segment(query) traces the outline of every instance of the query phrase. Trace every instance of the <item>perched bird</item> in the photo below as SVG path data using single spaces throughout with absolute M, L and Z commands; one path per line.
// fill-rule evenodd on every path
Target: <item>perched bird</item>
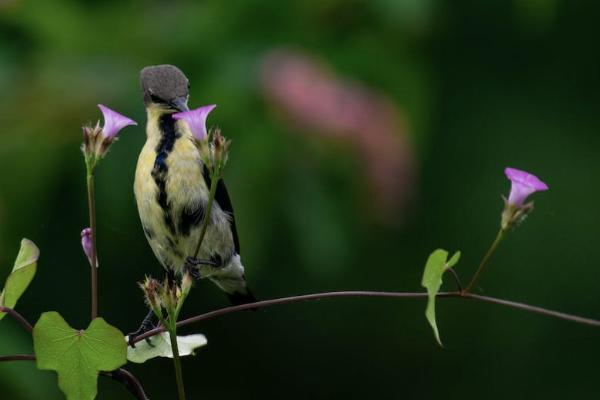
M 240 248 L 232 206 L 226 187 L 221 179 L 218 183 L 207 230 L 197 259 L 193 259 L 207 206 L 211 181 L 209 171 L 202 161 L 199 152 L 192 139 L 192 133 L 187 121 L 174 119 L 172 114 L 188 110 L 189 81 L 179 68 L 171 65 L 146 66 L 140 73 L 140 82 L 147 114 L 147 139 L 139 156 L 135 176 L 134 191 L 141 222 L 147 239 L 155 255 L 171 279 L 181 275 L 190 266 L 200 266 L 196 270 L 201 278 L 208 278 L 224 291 L 235 305 L 256 301 L 247 286 L 240 257 Z

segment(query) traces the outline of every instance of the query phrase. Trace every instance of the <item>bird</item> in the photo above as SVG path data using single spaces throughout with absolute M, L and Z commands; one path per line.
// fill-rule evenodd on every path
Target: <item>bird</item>
M 191 266 L 201 266 L 195 269 L 198 278 L 208 278 L 224 291 L 234 305 L 256 302 L 255 298 L 246 283 L 245 272 L 240 256 L 240 247 L 232 203 L 223 180 L 219 178 L 205 236 L 196 259 L 195 251 L 208 204 L 211 176 L 194 142 L 190 127 L 185 120 L 173 118 L 174 113 L 188 111 L 189 81 L 185 74 L 175 65 L 146 66 L 140 73 L 140 84 L 147 116 L 146 141 L 140 153 L 135 173 L 134 193 L 143 230 L 151 249 L 171 280 L 181 277 Z

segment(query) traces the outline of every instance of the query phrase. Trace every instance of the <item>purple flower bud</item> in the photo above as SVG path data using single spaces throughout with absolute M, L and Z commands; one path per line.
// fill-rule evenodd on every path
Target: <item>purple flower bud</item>
M 514 168 L 505 168 L 505 174 L 511 182 L 511 188 L 508 200 L 508 205 L 519 208 L 521 207 L 530 194 L 540 191 L 545 191 L 549 189 L 547 185 L 534 175 Z
M 82 248 L 89 261 L 90 265 L 92 265 L 92 234 L 91 230 L 89 227 L 85 228 L 81 231 L 81 242 Z M 98 266 L 98 262 L 96 259 L 96 266 Z
M 203 106 L 193 110 L 177 113 L 173 114 L 173 118 L 178 120 L 182 120 L 186 121 L 194 137 L 198 140 L 203 140 L 207 137 L 206 121 L 208 114 L 217 106 L 213 104 L 214 105 L 209 105 Z
M 136 122 L 116 112 L 101 104 L 97 104 L 103 114 L 104 120 L 104 125 L 102 129 L 102 133 L 105 138 L 112 139 L 116 136 L 121 129 L 127 126 L 132 125 L 137 125 Z

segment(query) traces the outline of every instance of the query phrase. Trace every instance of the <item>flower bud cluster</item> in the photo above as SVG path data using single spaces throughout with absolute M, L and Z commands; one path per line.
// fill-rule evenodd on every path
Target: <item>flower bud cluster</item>
M 101 128 L 98 121 L 95 126 L 86 125 L 82 127 L 83 131 L 83 137 L 82 152 L 84 153 L 86 164 L 93 169 L 97 162 L 103 158 L 107 153 L 112 143 L 117 140 L 117 136 L 120 130 L 129 125 L 137 125 L 136 122 L 114 111 L 103 105 L 98 105 L 103 114 L 104 124 Z
M 147 276 L 144 282 L 139 284 L 140 287 L 144 293 L 146 303 L 159 318 L 162 319 L 162 313 L 163 303 L 160 295 L 159 294 L 162 290 L 162 285 L 155 279 Z
M 206 120 L 209 114 L 217 105 L 206 105 L 193 110 L 173 114 L 173 119 L 185 121 L 191 132 L 194 141 L 198 149 L 203 162 L 208 169 L 212 176 L 218 175 L 227 162 L 231 141 L 224 138 L 221 134 L 220 129 L 215 128 L 208 131 L 206 127 Z
M 166 278 L 162 283 L 153 278 L 148 277 L 139 285 L 144 293 L 145 301 L 159 319 L 163 322 L 163 309 L 165 309 L 170 318 L 176 319 L 185 299 L 189 293 L 193 284 L 193 279 L 189 273 L 184 273 L 180 284 Z

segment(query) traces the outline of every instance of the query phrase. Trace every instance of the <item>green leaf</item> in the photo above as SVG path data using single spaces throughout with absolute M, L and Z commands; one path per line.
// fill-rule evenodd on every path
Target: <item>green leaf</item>
M 0 305 L 5 307 L 14 308 L 17 302 L 28 286 L 36 273 L 37 265 L 37 261 L 39 257 L 39 250 L 33 242 L 27 239 L 22 239 L 20 249 L 11 272 L 6 281 L 5 286 L 0 296 Z M 5 313 L 0 313 L 0 320 L 7 314 Z
M 33 330 L 34 348 L 37 360 L 37 368 L 44 370 L 55 370 L 58 374 L 58 383 L 60 388 L 65 394 L 68 400 L 91 400 L 95 398 L 97 393 L 97 378 L 100 371 L 112 371 L 126 363 L 126 344 L 123 334 L 116 328 L 108 324 L 101 318 L 94 319 L 86 330 L 78 330 L 71 328 L 57 312 L 46 312 L 41 315 Z
M 461 252 L 459 251 L 458 251 L 454 253 L 454 254 L 451 258 L 447 263 L 447 268 L 445 269 L 451 268 L 456 265 L 459 261 L 461 256 Z
M 442 345 L 436 321 L 435 310 L 435 300 L 440 288 L 442 284 L 442 276 L 445 271 L 456 264 L 460 258 L 460 252 L 456 252 L 447 262 L 448 252 L 442 249 L 436 249 L 429 257 L 425 266 L 422 282 L 422 286 L 426 288 L 428 293 L 428 303 L 425 313 L 426 317 L 432 328 L 436 339 L 440 346 Z
M 157 357 L 164 357 L 173 358 L 173 355 L 168 331 L 151 337 L 151 345 L 145 341 L 141 341 L 137 343 L 135 348 L 127 347 L 127 359 L 132 362 L 137 363 L 143 363 L 148 360 Z M 195 334 L 184 336 L 177 336 L 178 349 L 180 356 L 194 355 L 194 350 L 207 344 L 207 340 L 205 336 L 201 334 Z

